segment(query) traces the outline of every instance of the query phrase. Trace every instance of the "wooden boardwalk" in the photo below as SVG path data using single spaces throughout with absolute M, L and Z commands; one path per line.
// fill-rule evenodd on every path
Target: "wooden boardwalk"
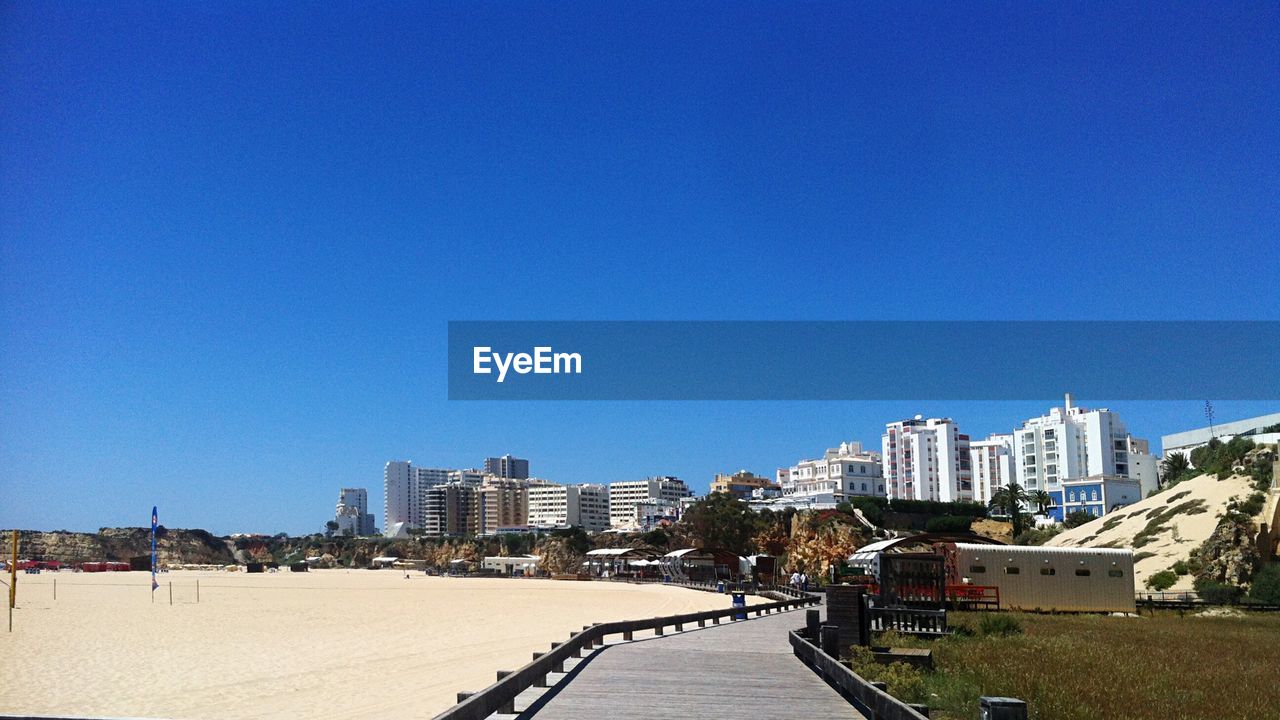
M 793 611 L 665 635 L 607 645 L 566 668 L 567 676 L 543 695 L 529 690 L 518 699 L 519 717 L 543 720 L 578 720 L 604 718 L 611 720 L 637 720 L 668 716 L 687 718 L 749 717 L 769 718 L 800 717 L 811 720 L 860 718 L 864 717 L 791 652 L 786 631 L 804 626 L 805 613 Z

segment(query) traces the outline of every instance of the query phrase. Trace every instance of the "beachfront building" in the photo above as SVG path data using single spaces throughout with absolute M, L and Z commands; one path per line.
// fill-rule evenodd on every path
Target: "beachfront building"
M 969 449 L 973 484 L 973 500 L 985 504 L 989 503 L 995 491 L 1016 481 L 1017 477 L 1013 462 L 1013 434 L 994 434 L 983 440 L 970 441 Z
M 522 480 L 529 478 L 529 463 L 527 459 L 517 458 L 509 454 L 499 457 L 489 457 L 484 460 L 484 473 L 501 478 Z
M 1212 427 L 1204 427 L 1161 436 L 1163 458 L 1167 459 L 1174 453 L 1185 455 L 1189 461 L 1192 450 L 1207 445 L 1212 438 L 1225 443 L 1238 436 L 1248 437 L 1258 444 L 1280 444 L 1280 412 L 1242 420 L 1214 424 Z
M 608 506 L 609 526 L 616 528 L 632 528 L 637 526 L 637 507 L 640 503 L 654 500 L 670 504 L 676 504 L 683 498 L 691 496 L 691 492 L 684 482 L 673 476 L 656 476 L 644 480 L 615 482 L 608 485 Z
M 956 422 L 949 418 L 924 418 L 918 415 L 914 418 L 886 424 L 886 432 L 882 435 L 883 469 L 889 497 L 895 499 L 928 500 L 947 502 L 974 500 L 974 495 L 969 436 L 959 432 Z
M 528 510 L 528 486 L 525 481 L 495 477 L 491 477 L 477 489 L 476 517 L 474 522 L 477 534 L 484 535 L 496 534 L 500 528 L 524 526 L 527 524 Z
M 828 506 L 832 507 L 853 497 L 885 497 L 885 486 L 881 460 L 878 454 L 864 450 L 860 441 L 843 442 L 836 448 L 828 448 L 821 459 L 802 460 L 785 471 L 786 484 L 782 485 L 784 476 L 780 471 L 778 484 L 784 499 L 794 499 L 808 505 Z
M 740 500 L 746 500 L 751 498 L 756 490 L 776 490 L 781 494 L 781 487 L 777 481 L 767 478 L 757 476 L 744 469 L 731 475 L 725 474 L 716 474 L 709 491 L 713 493 L 727 493 Z
M 476 534 L 475 520 L 478 489 L 459 483 L 449 483 L 431 487 L 425 491 L 422 529 L 424 535 L 434 537 L 460 537 Z
M 1063 517 L 1063 485 L 1066 481 L 1095 476 L 1117 477 L 1138 480 L 1144 496 L 1156 488 L 1155 457 L 1146 452 L 1147 442 L 1131 437 L 1117 414 L 1107 409 L 1091 410 L 1073 405 L 1071 395 L 1066 394 L 1063 406 L 1051 408 L 1047 414 L 1027 420 L 1013 434 L 1015 467 L 1020 485 L 1029 492 L 1044 491 L 1051 497 L 1050 518 L 1061 521 Z
M 590 531 L 601 531 L 609 528 L 609 492 L 605 486 L 597 484 L 582 484 L 578 485 L 533 485 L 528 488 L 528 525 L 542 529 L 577 527 Z
M 335 510 L 336 534 L 343 536 L 366 536 L 374 534 L 374 516 L 367 511 L 367 488 L 342 488 Z
M 483 470 L 477 469 L 463 469 L 461 470 L 452 470 L 448 471 L 448 481 L 452 483 L 462 484 L 474 488 L 478 488 L 491 476 Z

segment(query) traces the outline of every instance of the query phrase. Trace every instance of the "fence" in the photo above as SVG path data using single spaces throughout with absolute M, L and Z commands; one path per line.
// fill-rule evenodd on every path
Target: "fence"
M 932 635 L 942 635 L 948 632 L 946 610 L 930 610 L 915 608 L 892 608 L 872 607 L 868 609 L 870 620 L 870 630 L 875 631 L 893 630 L 904 633 Z
M 813 642 L 807 636 L 807 630 L 789 632 L 789 639 L 794 654 L 832 686 L 847 700 L 871 720 L 926 720 L 928 716 L 916 708 L 893 697 L 886 691 L 881 683 L 873 683 L 863 678 Z
M 476 693 L 459 693 L 458 704 L 436 716 L 435 720 L 481 720 L 495 713 L 513 714 L 516 696 L 530 687 L 546 687 L 548 674 L 564 672 L 565 660 L 578 657 L 582 650 L 602 645 L 606 636 L 621 635 L 623 640 L 632 640 L 634 632 L 652 630 L 660 636 L 669 626 L 680 632 L 684 625 L 696 623 L 703 628 L 708 620 L 718 625 L 722 618 L 733 619 L 735 615 L 763 615 L 815 604 L 820 600 L 814 595 L 740 608 L 733 608 L 646 619 L 614 622 L 592 625 L 570 635 L 569 640 L 562 644 L 554 644 L 550 652 L 536 654 L 531 662 L 513 672 L 499 671 L 497 682 Z

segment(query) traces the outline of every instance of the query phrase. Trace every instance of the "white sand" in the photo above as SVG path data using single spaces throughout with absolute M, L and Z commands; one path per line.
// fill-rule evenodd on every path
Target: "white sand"
M 1178 560 L 1188 560 L 1191 550 L 1200 546 L 1214 531 L 1228 501 L 1233 497 L 1246 498 L 1251 492 L 1249 477 L 1232 476 L 1222 480 L 1213 475 L 1204 475 L 1182 482 L 1159 494 L 1117 511 L 1113 514 L 1064 532 L 1049 541 L 1049 545 L 1131 548 L 1134 537 L 1145 528 L 1153 511 L 1170 508 L 1195 499 L 1203 500 L 1207 512 L 1191 515 L 1178 515 L 1164 522 L 1168 529 L 1154 536 L 1153 540 L 1134 550 L 1135 554 L 1155 553 L 1135 563 L 1135 588 L 1140 592 L 1148 591 L 1144 580 L 1154 573 L 1168 569 Z M 1167 592 L 1191 590 L 1194 578 L 1184 574 Z M 1105 531 L 1101 528 L 1108 519 L 1122 515 L 1121 521 Z M 1136 515 L 1145 508 L 1149 512 Z
M 164 574 L 151 604 L 148 573 L 49 573 L 19 576 L 19 600 L 12 635 L 0 632 L 0 713 L 98 715 L 200 719 L 304 717 L 329 718 L 430 717 L 453 704 L 457 691 L 481 689 L 495 681 L 495 670 L 512 670 L 532 660 L 530 655 L 589 623 L 675 614 L 728 607 L 729 597 L 674 587 L 601 582 L 442 578 L 393 571 L 331 570 L 306 573 L 255 574 L 177 571 Z M 200 578 L 201 602 L 196 604 L 195 581 Z M 169 582 L 173 584 L 174 605 L 169 605 Z

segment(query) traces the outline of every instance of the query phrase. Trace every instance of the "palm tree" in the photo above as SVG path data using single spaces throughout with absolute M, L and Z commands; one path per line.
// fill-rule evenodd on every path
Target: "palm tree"
M 1052 504 L 1052 500 L 1049 494 L 1043 490 L 1036 490 L 1029 493 L 1030 502 L 1034 503 L 1039 509 L 1041 515 L 1047 514 L 1047 508 Z
M 991 507 L 1002 510 L 1010 516 L 1014 536 L 1018 535 L 1021 531 L 1022 518 L 1021 507 L 1030 501 L 1027 492 L 1016 481 L 1011 481 L 1008 485 L 1001 488 L 993 493 L 990 503 Z
M 1182 477 L 1192 469 L 1189 459 L 1184 453 L 1174 452 L 1169 455 L 1162 464 L 1160 470 L 1160 481 L 1162 486 L 1166 487 L 1171 484 L 1178 482 Z

